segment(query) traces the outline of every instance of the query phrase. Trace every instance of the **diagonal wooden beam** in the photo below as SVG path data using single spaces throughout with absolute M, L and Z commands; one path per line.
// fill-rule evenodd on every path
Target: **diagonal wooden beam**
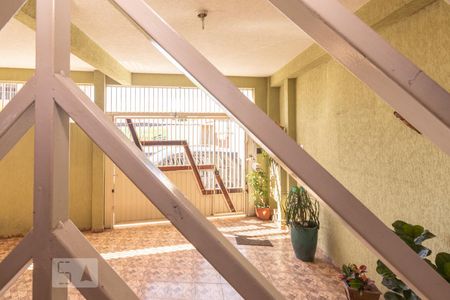
M 33 102 L 24 112 L 21 116 L 9 129 L 5 134 L 1 136 L 0 141 L 0 160 L 4 158 L 6 155 L 16 144 L 34 124 L 35 118 L 35 106 Z
M 224 76 L 195 49 L 165 22 L 142 0 L 114 0 L 118 7 L 131 17 L 141 30 L 147 33 L 156 47 L 181 69 L 192 80 L 206 91 L 222 105 L 233 119 L 245 128 L 246 132 L 298 180 L 303 182 L 313 190 L 348 226 L 360 239 L 410 286 L 427 299 L 445 300 L 450 293 L 450 287 L 447 282 L 402 241 L 379 219 L 340 183 L 309 155 L 276 124 L 263 112 L 252 103 Z M 323 9 L 337 17 L 345 16 L 345 20 L 351 17 L 347 11 L 335 10 L 336 1 L 324 1 L 310 0 L 323 5 Z M 303 3 L 302 0 L 282 0 L 280 5 L 292 4 L 288 8 L 290 14 L 300 13 L 298 5 Z M 323 21 L 315 22 L 312 16 L 305 15 L 306 21 L 309 29 L 327 24 Z M 371 38 L 380 39 L 377 35 L 370 34 L 370 38 L 365 43 L 372 46 Z M 404 59 L 396 55 L 392 62 Z M 356 25 L 355 31 L 361 30 L 361 26 Z M 439 89 L 436 84 L 430 83 L 433 88 Z M 437 98 L 442 94 L 438 92 Z M 351 36 L 360 34 L 355 33 Z
M 34 123 L 34 105 L 35 79 L 33 78 L 22 88 L 10 102 L 0 113 L 0 161 L 9 151 L 31 127 Z
M 270 2 L 313 39 L 324 49 L 367 85 L 429 139 L 450 156 L 450 94 L 400 53 L 396 50 L 371 28 L 350 12 L 337 1 L 295 0 L 269 0 Z
M 87 35 L 75 25 L 71 23 L 71 52 L 76 56 L 119 83 L 125 85 L 131 85 L 131 73 Z M 34 30 L 36 29 L 36 13 L 35 4 L 36 0 L 29 0 L 29 2 L 25 4 L 15 17 L 15 18 L 28 27 Z
M 236 212 L 235 208 L 227 190 L 220 175 L 220 174 L 219 170 L 215 169 L 214 170 L 214 175 L 217 182 L 222 192 L 228 206 L 231 212 Z
M 57 245 L 54 253 L 55 257 L 68 258 L 93 258 L 97 260 L 98 266 L 98 287 L 92 288 L 83 288 L 77 287 L 78 289 L 86 299 L 111 300 L 133 299 L 137 300 L 138 298 L 131 289 L 121 278 L 88 241 L 72 222 L 69 220 L 60 224 L 53 232 L 54 237 L 56 240 L 55 244 Z
M 370 1 L 355 13 L 362 20 L 371 27 L 377 31 L 384 27 L 397 22 L 404 18 L 414 14 L 437 1 L 438 0 L 406 0 L 404 1 L 392 1 L 380 3 L 380 1 Z M 295 78 L 314 68 L 323 63 L 330 61 L 332 58 L 326 51 L 315 43 L 306 49 L 270 77 L 270 83 L 272 87 L 277 87 L 282 85 L 285 78 Z
M 0 30 L 8 23 L 10 19 L 14 17 L 14 16 L 20 9 L 25 3 L 28 0 L 2 0 L 0 3 Z
M 34 244 L 33 237 L 33 233 L 29 232 L 19 243 L 0 263 L 0 298 L 15 281 L 18 278 L 22 275 L 31 263 L 33 251 L 38 251 Z
M 57 75 L 54 85 L 56 92 L 56 101 L 71 117 L 131 180 L 161 212 L 197 249 L 223 276 L 237 291 L 247 299 L 283 299 L 281 295 L 265 277 L 250 263 L 240 253 L 194 206 L 159 169 L 149 162 L 144 153 L 137 148 L 107 117 L 70 79 Z M 245 97 L 238 89 L 239 94 Z
M 194 176 L 196 180 L 198 186 L 202 194 L 205 194 L 205 188 L 202 180 L 196 163 L 187 141 L 183 141 L 183 145 L 182 145 L 185 152 L 186 156 L 193 171 Z

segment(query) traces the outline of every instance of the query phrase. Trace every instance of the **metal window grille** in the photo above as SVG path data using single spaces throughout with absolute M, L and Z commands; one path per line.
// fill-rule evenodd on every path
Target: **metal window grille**
M 23 84 L 22 83 L 0 82 L 0 112 L 9 102 L 23 86 Z M 79 84 L 80 89 L 92 100 L 94 100 L 94 86 L 90 84 Z
M 0 83 L 0 111 L 4 108 L 15 95 L 22 87 L 24 85 L 21 83 Z
M 93 102 L 95 99 L 95 90 L 94 85 L 90 84 L 78 84 L 78 86 Z
M 140 141 L 187 141 L 195 162 L 197 166 L 214 165 L 219 171 L 224 183 L 227 188 L 242 188 L 244 184 L 245 135 L 242 129 L 234 122 L 228 119 L 196 118 L 166 118 L 132 117 L 132 122 Z M 151 162 L 160 167 L 169 166 L 190 166 L 183 146 L 143 146 L 143 150 Z M 216 184 L 213 170 L 200 170 L 201 179 L 206 189 L 212 189 Z M 132 140 L 131 134 L 125 117 L 115 117 L 115 123 L 120 130 Z
M 146 87 L 114 86 L 107 86 L 107 98 L 106 111 L 111 113 L 122 112 L 134 113 L 143 112 L 180 113 L 225 113 L 224 109 L 219 105 L 206 93 L 198 88 L 172 87 Z M 248 88 L 242 88 L 240 91 L 252 101 L 254 101 L 254 89 Z

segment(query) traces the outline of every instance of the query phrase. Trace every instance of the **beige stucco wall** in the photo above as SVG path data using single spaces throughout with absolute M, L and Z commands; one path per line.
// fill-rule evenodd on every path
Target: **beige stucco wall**
M 34 143 L 33 138 L 35 130 L 31 129 L 0 162 L 0 237 L 23 234 L 29 231 L 32 225 L 33 166 L 34 156 Z
M 425 138 L 407 127 L 392 115 L 394 110 L 337 62 L 330 60 L 297 77 L 297 140 L 306 150 L 359 199 L 388 225 L 397 219 L 423 225 L 438 236 L 426 244 L 436 253 L 440 251 L 450 251 L 450 158 Z M 446 89 L 450 92 L 450 6 L 443 1 L 438 1 L 415 14 L 379 30 L 382 36 L 403 53 Z M 338 264 L 350 262 L 368 265 L 374 275 L 376 258 L 344 225 L 329 209 L 323 206 L 322 210 L 319 246 Z
M 32 128 L 7 155 L 4 159 L 0 160 L 0 237 L 22 235 L 28 232 L 32 225 L 33 174 L 34 152 L 34 131 Z M 70 217 L 80 229 L 89 229 L 91 226 L 91 215 L 92 149 L 92 143 L 77 125 L 71 124 L 70 129 L 70 138 L 71 144 L 70 151 Z

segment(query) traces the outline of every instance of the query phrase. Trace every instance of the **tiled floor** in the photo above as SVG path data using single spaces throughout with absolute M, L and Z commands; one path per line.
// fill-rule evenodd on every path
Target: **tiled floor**
M 151 225 L 140 227 L 118 229 L 101 233 L 86 233 L 87 238 L 137 294 L 142 299 L 242 299 L 220 275 L 170 224 L 166 225 Z M 229 239 L 275 286 L 288 299 L 346 299 L 341 285 L 337 277 L 337 270 L 318 252 L 315 263 L 304 263 L 296 259 L 293 253 L 287 231 L 277 229 L 273 223 L 264 222 L 251 218 L 232 218 L 219 220 L 213 222 Z M 31 299 L 31 270 L 27 270 L 5 294 L 2 299 Z M 269 239 L 274 247 L 236 245 L 234 235 L 241 235 Z M 0 240 L 0 259 L 4 257 L 20 239 Z M 70 289 L 70 299 L 85 299 L 74 289 Z

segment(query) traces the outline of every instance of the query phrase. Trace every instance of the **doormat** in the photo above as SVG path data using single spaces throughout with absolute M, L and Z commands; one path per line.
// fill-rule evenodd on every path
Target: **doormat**
M 236 241 L 238 245 L 260 246 L 264 246 L 273 247 L 272 243 L 268 240 L 253 239 L 243 236 L 236 236 Z

